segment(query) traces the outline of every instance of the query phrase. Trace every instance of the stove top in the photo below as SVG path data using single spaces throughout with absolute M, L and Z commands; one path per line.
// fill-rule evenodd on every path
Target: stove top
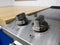
M 32 26 L 32 22 L 33 22 L 35 18 L 34 15 L 28 16 L 27 15 L 28 20 L 30 20 L 29 24 L 24 26 L 19 26 L 16 24 L 16 20 L 15 20 L 9 24 L 8 24 L 2 28 L 5 29 L 3 31 L 5 32 L 9 32 L 8 36 L 10 33 L 11 35 L 9 36 L 11 36 L 19 41 L 19 42 L 24 43 L 22 42 L 27 43 L 26 45 L 28 45 L 28 44 L 31 45 L 59 45 L 60 43 L 60 20 L 59 22 L 60 18 L 59 15 L 60 17 L 60 10 L 58 9 L 54 9 L 50 8 L 48 9 L 47 9 L 43 11 L 38 13 L 37 16 L 42 15 L 46 16 L 45 17 L 45 19 L 48 23 L 50 27 L 46 32 L 40 33 L 33 31 Z M 20 41 L 20 40 L 21 40 L 22 41 Z

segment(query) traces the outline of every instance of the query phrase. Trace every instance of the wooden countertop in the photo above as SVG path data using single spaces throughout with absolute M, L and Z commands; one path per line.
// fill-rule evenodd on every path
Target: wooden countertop
M 23 12 L 27 14 L 32 14 L 32 13 L 35 13 L 42 10 L 48 8 L 47 6 L 40 7 L 40 6 L 17 6 L 17 7 L 14 6 L 14 7 L 12 6 L 12 7 L 0 7 L 0 23 L 2 23 L 2 20 L 4 21 L 7 21 L 16 17 L 15 17 L 17 14 L 19 14 Z M 3 24 L 4 26 L 6 23 Z M 1 20 L 1 19 L 3 19 Z M 1 24 L 0 24 L 1 25 Z

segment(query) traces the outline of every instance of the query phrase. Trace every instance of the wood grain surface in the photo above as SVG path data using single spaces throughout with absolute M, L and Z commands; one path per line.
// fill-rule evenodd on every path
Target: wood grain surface
M 7 24 L 5 23 L 11 22 L 16 16 L 17 15 L 24 12 L 24 13 L 29 14 L 35 13 L 42 10 L 49 7 L 45 6 L 40 6 L 42 7 L 38 6 L 13 6 L 11 7 L 0 7 L 0 25 L 3 26 Z

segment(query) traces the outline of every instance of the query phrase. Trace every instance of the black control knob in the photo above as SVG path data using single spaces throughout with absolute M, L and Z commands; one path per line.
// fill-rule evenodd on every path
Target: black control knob
M 16 21 L 19 26 L 27 25 L 28 23 L 28 19 L 26 18 L 26 14 L 24 13 L 20 13 L 22 14 L 18 14 L 16 17 L 16 20 L 18 21 Z
M 33 30 L 37 32 L 42 32 L 47 31 L 49 27 L 48 23 L 44 20 L 44 16 L 42 15 L 41 15 L 35 19 L 33 26 Z

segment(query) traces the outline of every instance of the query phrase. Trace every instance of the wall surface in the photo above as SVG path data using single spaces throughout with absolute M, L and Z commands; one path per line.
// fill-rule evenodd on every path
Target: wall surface
M 21 1 L 17 2 L 19 1 L 14 1 L 13 5 L 16 6 L 47 6 L 56 5 L 57 1 L 56 3 L 57 0 L 38 0 L 34 1 Z M 59 2 L 59 1 L 58 0 L 58 2 Z
M 56 0 L 55 5 L 60 6 L 60 0 Z
M 13 4 L 13 0 L 0 0 L 0 6 L 11 6 Z
M 9 0 L 0 0 L 0 6 L 47 6 L 56 5 L 60 6 L 60 0 L 42 0 L 30 1 L 21 1 Z

